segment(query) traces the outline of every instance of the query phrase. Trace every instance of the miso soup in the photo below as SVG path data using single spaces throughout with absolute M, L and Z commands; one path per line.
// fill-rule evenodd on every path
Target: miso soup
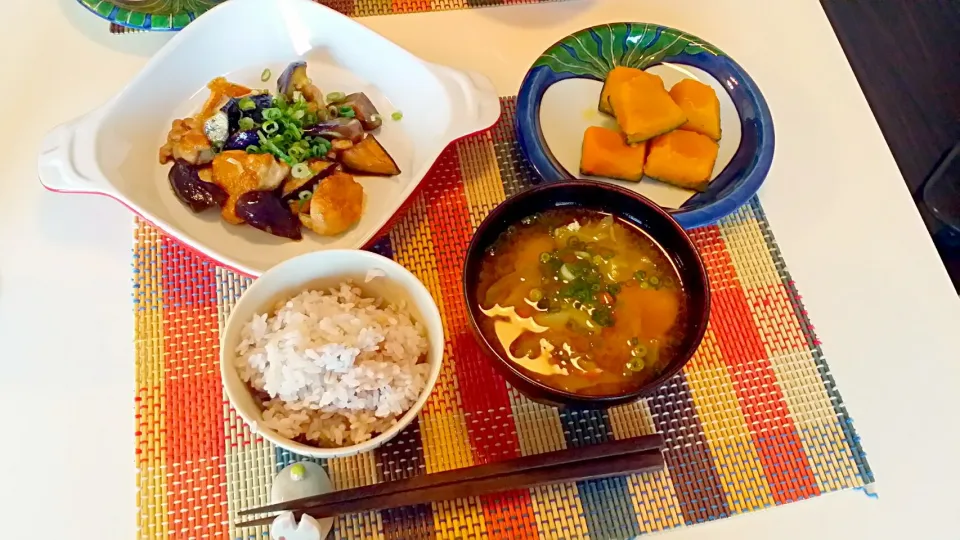
M 595 211 L 558 209 L 531 216 L 508 228 L 485 254 L 480 269 L 477 297 L 483 317 L 478 322 L 485 337 L 503 355 L 531 377 L 555 389 L 588 396 L 617 395 L 633 391 L 659 374 L 673 357 L 682 337 L 681 319 L 686 297 L 676 269 L 659 245 L 643 231 L 623 220 Z

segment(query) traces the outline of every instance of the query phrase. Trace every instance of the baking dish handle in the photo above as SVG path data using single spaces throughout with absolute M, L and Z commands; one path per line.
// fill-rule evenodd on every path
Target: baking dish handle
M 85 167 L 82 162 L 91 159 L 94 154 L 91 147 L 90 151 L 78 152 L 76 148 L 79 134 L 87 118 L 81 118 L 71 122 L 59 125 L 44 136 L 42 140 L 38 157 L 38 174 L 41 183 L 46 189 L 57 192 L 80 193 L 93 193 L 115 195 L 115 191 L 102 176 L 97 168 L 93 167 L 94 173 L 87 172 L 91 167 Z
M 501 111 L 499 98 L 492 81 L 480 73 L 469 71 L 462 71 L 446 68 L 448 76 L 456 86 L 459 102 L 454 102 L 454 125 L 460 128 L 458 133 L 452 134 L 457 138 L 492 127 L 500 117 Z

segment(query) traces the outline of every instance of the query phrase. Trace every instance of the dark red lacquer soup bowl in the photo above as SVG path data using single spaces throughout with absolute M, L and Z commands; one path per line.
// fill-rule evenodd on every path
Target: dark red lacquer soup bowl
M 589 181 L 544 184 L 514 195 L 495 208 L 479 226 L 467 250 L 463 272 L 463 289 L 469 313 L 469 324 L 481 347 L 509 383 L 534 401 L 557 406 L 596 408 L 624 404 L 654 392 L 678 372 L 695 353 L 706 330 L 710 307 L 710 287 L 700 254 L 682 227 L 665 210 L 634 192 L 611 184 Z M 649 276 L 639 269 L 624 278 L 617 270 L 607 271 L 618 258 L 618 247 L 632 245 L 613 234 L 585 238 L 578 221 L 567 226 L 578 238 L 570 239 L 562 229 L 564 216 L 583 216 L 588 228 L 614 222 L 655 247 L 660 267 L 669 268 L 669 275 Z M 527 231 L 526 241 L 541 243 L 528 249 L 517 247 L 512 262 L 511 272 L 527 275 L 521 303 L 489 306 L 494 285 L 489 285 L 498 267 L 492 260 L 518 241 L 518 231 Z M 668 313 L 669 339 L 649 341 L 633 337 L 623 341 L 624 352 L 608 344 L 637 329 L 641 336 L 662 321 L 664 309 Z M 573 308 L 575 317 L 560 330 L 532 323 L 538 316 L 561 311 L 560 301 L 567 313 Z M 539 336 L 555 336 L 564 332 L 580 332 L 582 339 L 572 335 L 570 343 L 588 343 L 588 353 L 576 355 L 565 345 L 557 346 Z M 625 384 L 573 383 L 568 373 L 586 380 L 590 377 L 624 378 Z M 538 345 L 518 353 L 514 348 L 518 336 L 547 331 L 532 338 Z M 624 298 L 654 298 L 656 307 L 635 308 Z M 519 325 L 517 332 L 501 331 L 507 323 Z M 612 358 L 615 366 L 623 365 L 622 374 L 608 367 Z M 603 368 L 592 354 L 594 350 L 604 358 Z M 546 222 L 540 232 L 532 231 L 541 221 Z M 510 289 L 501 287 L 507 297 Z

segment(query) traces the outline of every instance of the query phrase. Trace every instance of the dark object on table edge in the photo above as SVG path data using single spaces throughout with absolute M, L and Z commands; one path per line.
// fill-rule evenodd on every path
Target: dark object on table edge
M 569 406 L 577 408 L 599 408 L 628 403 L 654 391 L 680 370 L 698 348 L 706 329 L 710 306 L 709 280 L 698 251 L 681 226 L 656 204 L 634 192 L 614 185 L 591 181 L 574 181 L 544 184 L 527 190 L 509 198 L 492 210 L 477 229 L 467 250 L 462 277 L 463 292 L 467 306 L 470 326 L 478 343 L 498 369 L 514 387 L 533 400 L 555 406 Z M 612 214 L 642 229 L 658 242 L 676 266 L 687 296 L 684 339 L 678 353 L 657 377 L 632 392 L 610 396 L 584 396 L 552 388 L 527 375 L 511 362 L 501 357 L 480 331 L 478 322 L 481 318 L 476 290 L 483 254 L 508 227 L 525 217 L 551 209 L 564 207 L 590 209 Z
M 391 508 L 498 492 L 545 484 L 593 479 L 662 469 L 664 465 L 662 450 L 664 440 L 660 433 L 526 456 L 514 459 L 419 476 L 357 488 L 330 492 L 325 494 L 241 511 L 238 516 L 286 511 L 294 511 L 298 518 L 304 514 L 319 518 L 364 511 Z M 240 527 L 270 524 L 276 515 L 235 524 Z

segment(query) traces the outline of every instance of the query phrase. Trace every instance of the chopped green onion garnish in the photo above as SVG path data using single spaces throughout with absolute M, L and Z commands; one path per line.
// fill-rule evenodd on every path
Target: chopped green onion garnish
M 243 117 L 239 119 L 239 125 L 238 123 L 240 129 L 245 131 L 253 129 L 255 127 L 255 123 L 253 119 L 248 117 Z
M 304 190 L 306 191 L 302 191 L 298 194 L 298 198 L 302 201 L 305 201 L 310 199 L 312 197 L 313 193 L 308 190 Z
M 630 353 L 636 357 L 645 357 L 648 351 L 646 346 L 637 344 Z
M 353 118 L 356 116 L 355 112 L 352 108 L 348 107 L 341 107 L 339 112 L 341 117 L 349 118 Z
M 649 283 L 645 281 L 644 281 L 640 283 L 641 290 L 642 289 L 650 289 L 651 287 Z
M 307 157 L 309 152 L 305 150 L 300 147 L 291 147 L 288 151 L 289 156 L 294 160 L 298 162 L 303 161 Z
M 530 291 L 529 296 L 530 300 L 536 302 L 540 301 L 543 297 L 543 292 L 540 288 L 535 288 Z
M 305 179 L 310 178 L 313 174 L 313 172 L 309 166 L 305 163 L 298 163 L 294 165 L 291 171 L 292 176 L 297 179 Z M 294 150 L 300 150 L 297 148 L 293 148 L 289 151 L 292 158 L 297 159 L 297 156 L 294 155 Z
M 551 254 L 547 252 L 543 252 L 540 256 L 540 261 L 543 263 L 547 263 L 551 261 L 552 255 Z
M 281 109 L 274 107 L 262 109 L 262 115 L 265 120 L 279 120 L 283 115 Z
M 646 275 L 645 271 L 639 270 L 634 275 L 635 279 L 641 282 L 645 280 L 646 276 Z
M 391 114 L 391 118 L 395 121 L 400 121 L 403 117 L 403 113 L 400 111 L 396 111 Z
M 249 145 L 246 149 L 247 154 L 248 153 L 252 153 L 254 154 L 261 153 L 261 150 L 259 146 L 255 145 Z
M 265 68 L 267 69 L 264 69 L 261 75 L 261 80 L 262 82 L 266 82 L 270 79 L 272 74 L 270 68 Z
M 616 283 L 607 286 L 607 292 L 608 292 L 613 295 L 618 295 L 621 291 L 621 285 Z
M 256 103 L 252 99 L 248 97 L 243 97 L 238 103 L 238 107 L 243 111 L 248 111 L 256 109 Z
M 626 365 L 627 369 L 634 372 L 638 372 L 643 370 L 645 366 L 643 360 L 638 357 L 633 357 Z
M 651 285 L 655 287 L 659 285 L 660 283 L 660 279 L 656 276 L 651 276 L 648 281 Z
M 335 103 L 343 101 L 346 97 L 345 93 L 341 92 L 332 92 L 326 95 L 326 101 L 329 103 Z
M 560 273 L 561 277 L 565 280 L 570 281 L 574 280 L 576 277 L 571 267 L 567 264 L 563 264 L 560 269 Z
M 267 134 L 271 135 L 275 133 L 279 130 L 279 124 L 275 120 L 266 121 L 262 126 L 263 131 Z

